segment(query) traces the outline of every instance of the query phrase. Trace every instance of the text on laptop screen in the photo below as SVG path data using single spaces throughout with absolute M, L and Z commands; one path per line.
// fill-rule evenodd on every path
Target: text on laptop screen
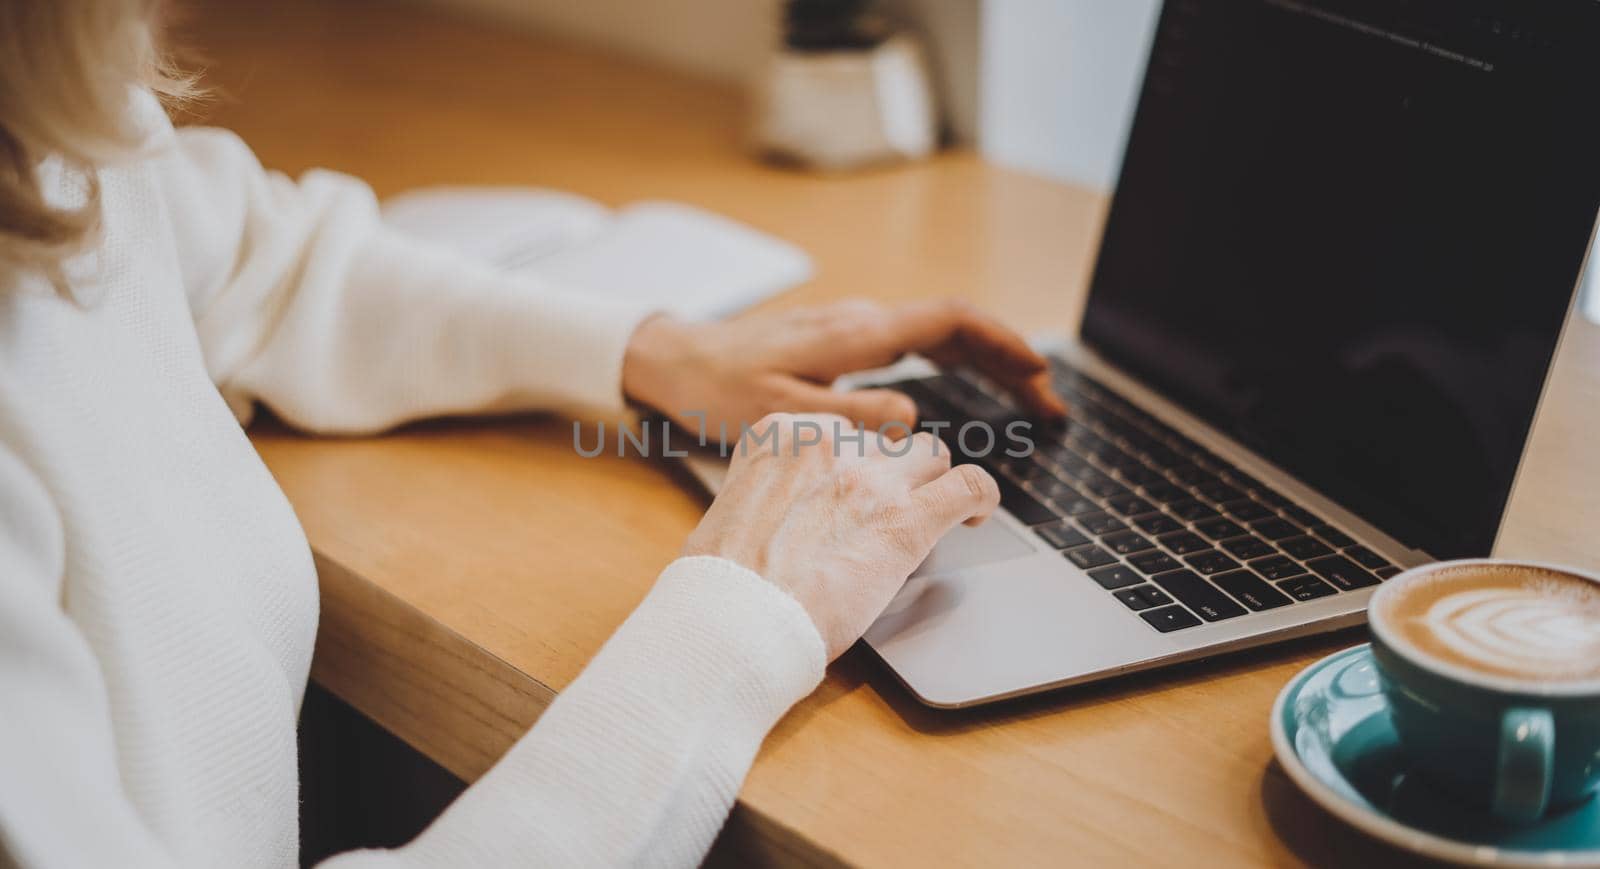
M 1085 314 L 1082 338 L 1090 347 L 1400 541 L 1439 557 L 1485 555 L 1491 547 L 1600 206 L 1600 9 L 1594 0 L 1365 0 L 1169 0 L 1161 18 Z

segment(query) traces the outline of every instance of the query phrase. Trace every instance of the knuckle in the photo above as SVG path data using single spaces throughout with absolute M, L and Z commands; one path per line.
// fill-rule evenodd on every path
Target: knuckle
M 993 491 L 997 496 L 997 485 L 987 472 L 978 466 L 973 464 L 960 465 L 955 469 L 959 479 L 964 485 L 968 495 L 973 499 L 981 502 L 989 499 Z

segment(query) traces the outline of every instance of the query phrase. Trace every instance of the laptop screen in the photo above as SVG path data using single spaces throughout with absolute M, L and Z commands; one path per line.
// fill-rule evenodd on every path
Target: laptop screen
M 1486 555 L 1492 546 L 1600 204 L 1600 2 L 1579 0 L 1168 0 L 1161 16 L 1085 312 L 1082 340 L 1102 355 L 1403 543 L 1442 558 Z

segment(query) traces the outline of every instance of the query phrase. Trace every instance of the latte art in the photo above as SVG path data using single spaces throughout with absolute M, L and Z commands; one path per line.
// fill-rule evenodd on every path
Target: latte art
M 1478 672 L 1541 681 L 1600 679 L 1600 586 L 1580 578 L 1531 568 L 1506 571 L 1443 571 L 1412 583 L 1385 607 L 1383 616 L 1405 642 L 1423 653 Z
M 1527 676 L 1560 678 L 1577 674 L 1600 659 L 1600 619 L 1588 618 L 1567 606 L 1563 600 L 1526 591 L 1506 589 L 1492 589 L 1451 594 L 1435 602 L 1420 619 L 1442 646 L 1483 666 L 1505 669 Z

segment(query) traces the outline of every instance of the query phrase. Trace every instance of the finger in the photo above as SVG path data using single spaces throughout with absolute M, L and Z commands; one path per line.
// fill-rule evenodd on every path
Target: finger
M 1046 361 L 1031 348 L 1022 337 L 989 316 L 960 300 L 944 299 L 908 304 L 896 310 L 893 326 L 894 337 L 908 350 L 943 356 L 952 353 L 969 357 L 976 351 L 982 351 L 986 357 L 983 362 L 985 373 L 1010 379 L 1029 376 L 1046 369 Z M 975 362 L 969 358 L 960 361 Z
M 1030 412 L 1048 419 L 1061 419 L 1068 411 L 1067 404 L 1051 389 L 1047 361 L 1035 351 L 1015 332 L 994 319 L 959 301 L 938 301 L 907 306 L 900 311 L 899 337 L 906 350 L 919 352 L 944 367 L 970 366 L 997 382 L 1011 393 Z
M 934 480 L 914 490 L 911 496 L 926 520 L 929 547 L 958 523 L 978 525 L 998 508 L 1000 496 L 997 484 L 988 472 L 976 465 L 966 464 L 953 467 Z
M 885 461 L 893 462 L 896 470 L 903 475 L 908 487 L 914 490 L 939 478 L 950 469 L 952 459 L 949 449 L 936 437 L 925 430 L 907 438 L 892 441 L 886 438 L 880 449 Z
M 1070 407 L 1055 390 L 1049 372 L 1043 371 L 1025 380 L 1012 384 L 1007 387 L 1023 406 L 1046 421 L 1057 422 L 1065 419 L 1070 413 Z
M 1046 361 L 1015 332 L 959 300 L 940 300 L 915 303 L 891 309 L 873 301 L 856 299 L 812 309 L 796 320 L 789 357 L 791 371 L 824 384 L 848 372 L 891 364 L 909 352 L 919 352 L 945 367 L 970 365 L 1012 392 L 1027 411 L 1048 420 L 1065 417 L 1068 406 L 1050 389 Z
M 916 404 L 903 393 L 885 389 L 868 389 L 852 391 L 841 391 L 791 378 L 781 388 L 779 399 L 796 411 L 823 412 L 840 415 L 866 431 L 881 432 L 892 438 L 903 438 L 913 431 L 917 420 Z

